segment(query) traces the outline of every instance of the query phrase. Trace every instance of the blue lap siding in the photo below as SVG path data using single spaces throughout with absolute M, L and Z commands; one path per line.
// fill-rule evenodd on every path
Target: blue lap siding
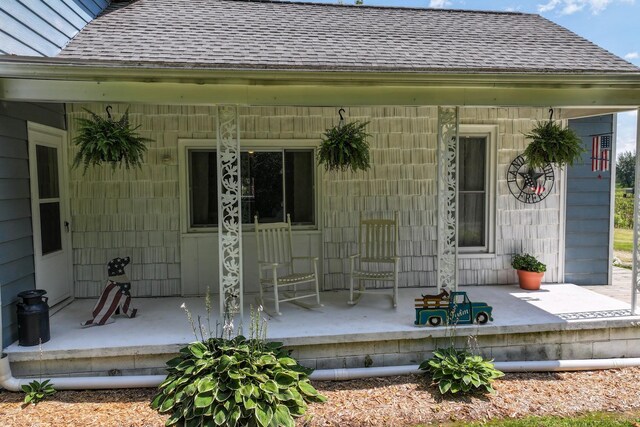
M 30 197 L 27 120 L 61 129 L 65 128 L 64 106 L 60 104 L 21 103 L 0 101 L 0 286 L 2 306 L 2 347 L 6 346 L 17 339 L 16 312 L 15 304 L 17 299 L 17 294 L 22 290 L 35 289 Z

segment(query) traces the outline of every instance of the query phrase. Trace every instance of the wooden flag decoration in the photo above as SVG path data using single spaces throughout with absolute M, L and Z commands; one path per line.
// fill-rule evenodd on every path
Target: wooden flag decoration
M 594 135 L 592 139 L 592 152 L 591 161 L 592 171 L 609 171 L 610 167 L 611 135 Z
M 125 273 L 124 268 L 130 261 L 129 257 L 123 258 L 115 258 L 108 263 L 108 274 L 109 278 L 107 284 L 94 308 L 92 312 L 92 318 L 82 323 L 84 327 L 97 325 L 101 326 L 113 322 L 112 316 L 121 313 L 127 317 L 134 318 L 138 310 L 131 307 L 130 284 L 129 280 Z

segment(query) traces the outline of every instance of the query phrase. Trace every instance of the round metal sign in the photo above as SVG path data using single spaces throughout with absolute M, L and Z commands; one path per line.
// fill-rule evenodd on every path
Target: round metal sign
M 549 163 L 541 169 L 530 168 L 524 156 L 520 155 L 513 160 L 508 169 L 507 174 L 507 181 L 510 192 L 515 198 L 524 203 L 531 204 L 537 203 L 545 199 L 550 193 L 553 187 L 555 177 L 552 165 Z

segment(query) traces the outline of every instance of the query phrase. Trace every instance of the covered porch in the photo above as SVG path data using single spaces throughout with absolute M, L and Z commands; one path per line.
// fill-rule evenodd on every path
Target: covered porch
M 387 299 L 365 296 L 357 306 L 346 305 L 347 291 L 322 292 L 324 307 L 308 310 L 289 304 L 283 304 L 283 316 L 265 316 L 268 320 L 268 338 L 285 344 L 303 365 L 318 369 L 405 365 L 421 363 L 437 347 L 448 345 L 453 338 L 457 345 L 477 346 L 481 353 L 498 361 L 509 360 L 582 359 L 640 356 L 640 316 L 631 314 L 630 304 L 571 284 L 546 284 L 539 292 L 525 291 L 515 285 L 459 287 L 474 302 L 485 302 L 494 307 L 493 321 L 485 325 L 459 325 L 455 327 L 415 327 L 412 312 L 407 309 L 391 310 Z M 15 343 L 6 349 L 15 374 L 19 376 L 37 375 L 41 369 L 49 375 L 117 375 L 162 373 L 167 360 L 183 346 L 195 339 L 182 306 L 183 302 L 195 317 L 201 315 L 205 323 L 206 311 L 203 298 L 137 298 L 135 302 L 140 314 L 135 320 L 116 315 L 115 322 L 101 327 L 81 328 L 80 323 L 85 320 L 93 305 L 93 300 L 77 300 L 51 317 L 51 341 L 42 345 L 42 355 L 38 347 L 20 347 Z M 414 298 L 420 297 L 421 289 L 405 288 L 400 290 L 398 306 L 404 308 L 412 307 Z M 245 297 L 244 326 L 249 324 L 248 313 L 256 295 Z

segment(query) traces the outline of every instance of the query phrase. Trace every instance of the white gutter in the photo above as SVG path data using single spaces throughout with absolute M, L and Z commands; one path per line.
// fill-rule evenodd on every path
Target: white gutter
M 534 361 L 495 362 L 495 367 L 504 372 L 544 372 L 598 370 L 640 366 L 640 358 L 621 358 L 615 359 L 558 360 Z M 141 375 L 137 376 L 116 376 L 44 378 L 50 379 L 55 389 L 61 390 L 116 389 L 125 388 L 151 388 L 156 387 L 167 377 L 164 375 Z M 419 370 L 418 365 L 408 365 L 406 366 L 399 366 L 364 368 L 316 370 L 311 374 L 310 379 L 316 381 L 338 381 L 362 378 L 396 376 L 400 375 L 419 374 L 424 371 Z M 0 360 L 0 387 L 10 391 L 21 391 L 21 386 L 33 381 L 33 379 L 19 379 L 12 376 L 8 359 L 5 353 Z

